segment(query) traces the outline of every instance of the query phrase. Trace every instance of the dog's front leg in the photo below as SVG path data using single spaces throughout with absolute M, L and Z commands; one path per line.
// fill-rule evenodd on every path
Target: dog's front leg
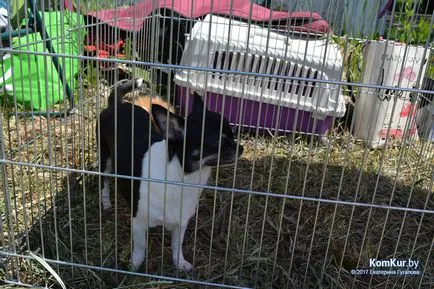
M 132 222 L 133 222 L 133 250 L 131 260 L 132 258 L 132 270 L 137 271 L 143 261 L 145 256 L 146 244 L 146 240 L 145 235 L 147 231 L 148 227 L 147 221 L 141 218 L 135 217 Z
M 103 210 L 107 210 L 111 208 L 110 191 L 109 182 L 109 178 L 104 176 L 103 187 L 101 194 L 101 198 L 103 209 Z
M 183 255 L 182 246 L 185 233 L 188 224 L 184 224 L 186 225 L 175 226 L 172 231 L 172 252 L 174 265 L 179 269 L 185 271 L 190 271 L 192 268 L 192 264 L 185 260 Z
M 110 195 L 110 190 L 109 179 L 106 175 L 103 178 L 103 187 L 101 193 L 101 198 L 103 209 L 104 210 L 110 209 L 112 205 L 111 206 Z M 109 157 L 104 163 L 103 161 L 104 167 L 102 168 L 104 173 L 111 173 L 112 168 L 111 165 L 111 160 Z

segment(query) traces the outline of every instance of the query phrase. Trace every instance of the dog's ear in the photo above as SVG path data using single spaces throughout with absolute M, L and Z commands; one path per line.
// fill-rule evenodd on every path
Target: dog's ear
M 170 112 L 165 108 L 157 104 L 152 104 L 152 115 L 157 125 L 162 133 L 167 136 L 169 140 L 183 140 L 184 132 L 184 120 L 182 117 Z
M 203 112 L 204 106 L 204 104 L 201 96 L 196 92 L 194 92 L 193 106 L 192 111 L 193 112 Z

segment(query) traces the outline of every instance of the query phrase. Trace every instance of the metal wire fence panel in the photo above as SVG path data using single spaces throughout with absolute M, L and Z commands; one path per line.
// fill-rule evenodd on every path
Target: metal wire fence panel
M 0 1 L 1 56 L 0 85 L 1 96 L 0 173 L 0 283 L 6 287 L 109 288 L 429 288 L 433 285 L 434 149 L 434 52 L 432 48 L 434 15 L 431 1 L 357 1 L 255 1 L 251 0 L 125 1 Z

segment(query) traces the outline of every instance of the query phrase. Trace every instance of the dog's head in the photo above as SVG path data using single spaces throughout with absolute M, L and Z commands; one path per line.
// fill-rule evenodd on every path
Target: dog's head
M 152 105 L 152 113 L 155 120 L 160 129 L 174 146 L 179 157 L 183 155 L 184 147 L 184 135 L 185 137 L 185 171 L 188 173 L 198 170 L 200 167 L 209 166 L 225 165 L 234 163 L 239 156 L 243 153 L 243 147 L 236 142 L 234 134 L 229 123 L 221 114 L 207 110 L 204 106 L 201 96 L 195 93 L 194 96 L 192 112 L 185 119 L 180 116 L 169 112 L 163 107 L 156 105 Z

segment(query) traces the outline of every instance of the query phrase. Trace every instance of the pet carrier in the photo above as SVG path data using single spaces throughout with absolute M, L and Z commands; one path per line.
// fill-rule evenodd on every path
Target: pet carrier
M 328 42 L 324 39 L 312 39 L 288 37 L 288 31 L 265 28 L 209 14 L 203 20 L 196 23 L 187 39 L 181 62 L 182 66 L 204 67 L 219 70 L 229 70 L 234 73 L 226 73 L 180 69 L 175 73 L 175 82 L 177 86 L 177 104 L 182 112 L 185 108 L 186 97 L 194 92 L 207 92 L 207 109 L 222 112 L 234 124 L 246 127 L 257 127 L 283 131 L 296 131 L 323 135 L 329 130 L 335 117 L 342 117 L 345 112 L 344 98 L 338 85 L 322 83 L 317 80 L 340 80 L 342 72 L 342 58 L 337 45 Z M 236 74 L 240 71 L 293 77 L 289 79 Z

